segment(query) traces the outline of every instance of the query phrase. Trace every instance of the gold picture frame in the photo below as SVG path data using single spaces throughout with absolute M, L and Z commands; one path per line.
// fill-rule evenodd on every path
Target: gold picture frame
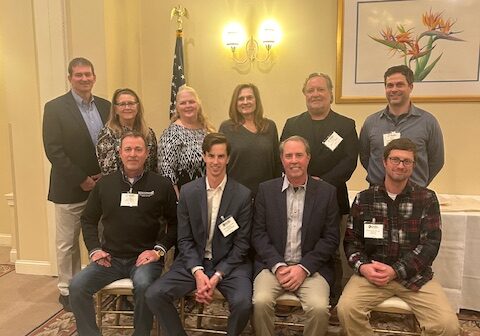
M 388 67 L 401 64 L 407 64 L 421 80 L 414 83 L 413 100 L 417 102 L 480 102 L 480 21 L 477 16 L 480 11 L 480 1 L 461 1 L 438 0 L 434 2 L 426 0 L 338 0 L 336 91 L 335 95 L 336 103 L 358 103 L 385 102 L 383 79 L 383 74 Z

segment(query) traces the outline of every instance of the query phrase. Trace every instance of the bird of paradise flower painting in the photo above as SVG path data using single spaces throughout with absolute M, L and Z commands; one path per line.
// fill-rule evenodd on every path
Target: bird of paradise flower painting
M 379 32 L 380 37 L 368 36 L 377 42 L 389 47 L 389 52 L 398 53 L 404 60 L 404 64 L 408 66 L 414 73 L 414 81 L 419 82 L 425 79 L 440 60 L 443 54 L 442 53 L 432 61 L 432 51 L 437 47 L 438 41 L 442 40 L 458 42 L 463 40 L 455 36 L 462 32 L 452 30 L 457 20 L 451 18 L 445 19 L 442 12 L 434 12 L 430 11 L 426 12 L 422 15 L 422 22 L 427 29 L 414 37 L 414 28 L 407 28 L 401 24 L 397 25 L 396 30 L 389 26 Z

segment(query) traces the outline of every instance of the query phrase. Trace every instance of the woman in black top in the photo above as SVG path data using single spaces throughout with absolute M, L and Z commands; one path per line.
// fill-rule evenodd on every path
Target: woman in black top
M 279 153 L 279 143 L 276 125 L 273 121 L 263 117 L 263 108 L 258 88 L 253 84 L 241 84 L 236 87 L 233 93 L 230 105 L 229 114 L 230 119 L 223 122 L 220 127 L 219 131 L 225 134 L 231 146 L 231 150 L 229 162 L 227 169 L 228 176 L 248 187 L 255 195 L 261 182 L 277 177 L 281 176 L 281 167 Z

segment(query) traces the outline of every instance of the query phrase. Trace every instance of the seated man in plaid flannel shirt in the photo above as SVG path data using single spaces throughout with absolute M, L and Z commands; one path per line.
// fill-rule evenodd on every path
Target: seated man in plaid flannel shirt
M 385 148 L 383 162 L 385 169 L 385 179 L 382 185 L 373 185 L 368 189 L 359 193 L 352 205 L 344 243 L 346 256 L 355 273 L 346 286 L 340 299 L 338 307 L 338 315 L 346 335 L 374 335 L 368 319 L 371 310 L 389 297 L 396 296 L 405 301 L 412 309 L 422 329 L 422 335 L 458 335 L 459 331 L 458 319 L 453 311 L 441 286 L 433 277 L 432 264 L 439 250 L 441 238 L 441 222 L 439 204 L 435 192 L 426 188 L 416 185 L 409 180 L 415 165 L 416 145 L 406 137 L 391 141 Z

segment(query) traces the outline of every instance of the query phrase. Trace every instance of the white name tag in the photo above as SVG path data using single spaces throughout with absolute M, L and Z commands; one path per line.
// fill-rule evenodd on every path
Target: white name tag
M 390 142 L 393 140 L 398 139 L 401 137 L 401 133 L 399 132 L 391 131 L 393 132 L 383 134 L 383 138 L 384 146 L 387 146 L 389 142 Z
M 340 136 L 334 131 L 323 143 L 324 145 L 332 151 L 334 151 L 343 140 L 344 139 Z
M 221 223 L 219 224 L 219 228 L 224 237 L 226 237 L 238 229 L 239 227 L 234 218 L 233 217 L 229 217 Z
M 364 223 L 364 238 L 384 239 L 383 238 L 383 224 L 376 224 L 374 219 L 371 223 L 366 221 Z
M 121 202 L 120 206 L 133 207 L 137 207 L 138 205 L 138 194 L 132 193 L 122 193 L 121 196 Z

